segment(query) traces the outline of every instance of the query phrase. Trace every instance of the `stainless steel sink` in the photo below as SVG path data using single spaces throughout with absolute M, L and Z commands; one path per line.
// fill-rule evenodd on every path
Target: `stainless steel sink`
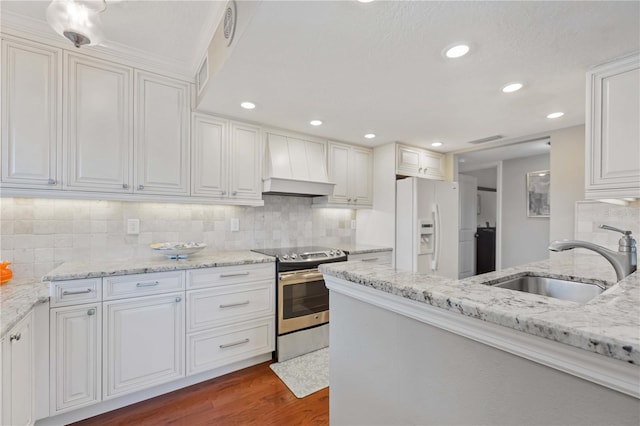
M 514 278 L 492 285 L 492 286 L 546 296 L 580 303 L 584 303 L 594 298 L 603 292 L 605 289 L 595 284 L 584 283 L 529 275 Z

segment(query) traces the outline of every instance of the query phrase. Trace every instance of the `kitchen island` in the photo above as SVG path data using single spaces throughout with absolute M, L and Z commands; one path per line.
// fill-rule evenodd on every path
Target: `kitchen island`
M 320 266 L 331 293 L 331 424 L 638 424 L 640 418 L 640 276 L 637 272 L 616 284 L 613 268 L 599 256 L 563 253 L 549 260 L 459 280 L 395 270 L 389 266 L 349 263 Z M 582 304 L 489 286 L 499 280 L 528 273 L 557 278 L 569 278 L 604 285 L 608 290 L 587 303 Z

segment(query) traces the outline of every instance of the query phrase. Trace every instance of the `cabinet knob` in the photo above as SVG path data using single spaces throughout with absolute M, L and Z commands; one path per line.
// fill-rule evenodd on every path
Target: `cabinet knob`
M 144 185 L 138 185 L 138 190 L 143 190 L 144 189 Z
M 424 173 L 427 173 L 428 169 L 429 168 L 424 168 Z
M 358 199 L 356 197 L 354 200 L 354 203 L 357 203 Z
M 18 341 L 21 339 L 21 333 L 16 333 L 18 334 L 11 334 L 9 340 L 11 341 L 9 342 Z
M 94 308 L 87 310 L 87 315 L 90 316 L 91 316 L 95 315 L 96 311 Z
M 234 196 L 237 195 L 237 191 L 232 191 L 232 195 Z
M 122 186 L 123 189 L 128 189 L 129 187 L 129 185 L 125 183 L 123 183 Z
M 227 191 L 223 190 L 221 193 L 221 195 L 226 195 Z
M 51 178 L 49 178 L 47 182 L 48 185 L 54 185 L 56 184 L 56 180 Z
M 182 298 L 181 300 L 181 297 L 176 297 L 175 300 L 175 302 L 181 302 Z
M 350 198 L 348 198 L 347 201 L 350 202 L 353 200 Z

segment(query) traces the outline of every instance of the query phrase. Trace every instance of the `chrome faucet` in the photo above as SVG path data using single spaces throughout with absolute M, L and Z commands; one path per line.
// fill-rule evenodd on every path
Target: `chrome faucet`
M 624 235 L 619 241 L 619 246 L 617 252 L 589 242 L 576 240 L 558 240 L 551 242 L 548 249 L 552 251 L 557 252 L 568 250 L 575 248 L 582 248 L 594 251 L 601 255 L 611 263 L 615 270 L 618 282 L 638 269 L 637 268 L 637 262 L 636 241 L 631 235 L 632 231 L 626 231 L 607 225 L 600 225 L 601 229 L 609 230 L 619 232 Z

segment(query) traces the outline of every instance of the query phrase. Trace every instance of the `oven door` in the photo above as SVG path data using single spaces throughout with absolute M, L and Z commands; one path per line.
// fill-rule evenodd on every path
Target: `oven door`
M 329 322 L 329 292 L 325 285 L 322 273 L 315 268 L 301 271 L 289 272 L 279 274 L 278 299 L 278 331 L 279 335 Z

